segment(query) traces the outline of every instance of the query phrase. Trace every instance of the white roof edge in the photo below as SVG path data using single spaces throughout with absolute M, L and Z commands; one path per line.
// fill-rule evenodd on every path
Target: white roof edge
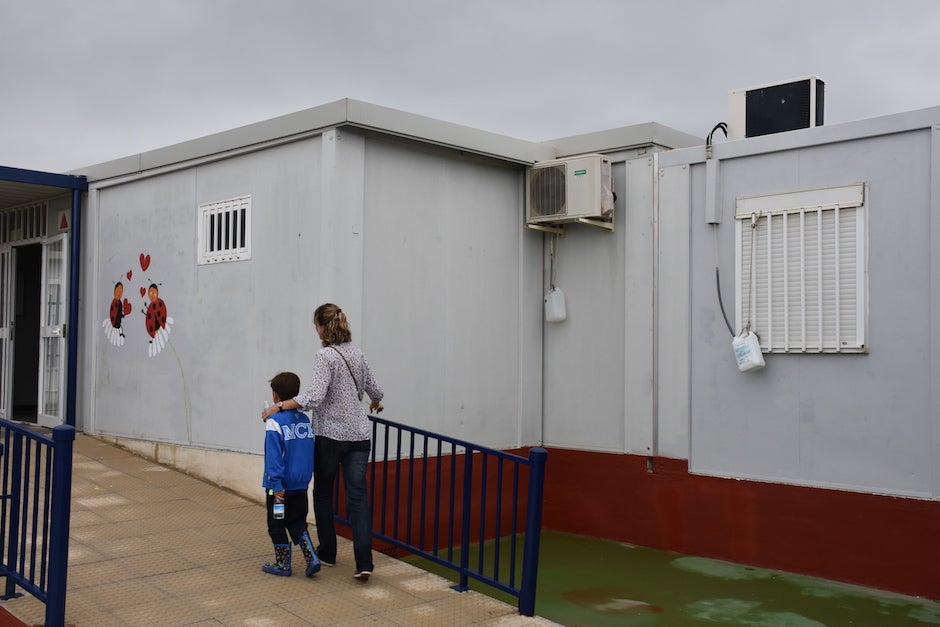
M 427 117 L 356 100 L 347 100 L 348 106 L 346 122 L 360 128 L 382 132 L 483 155 L 490 156 L 523 164 L 530 164 L 536 161 L 553 158 L 550 148 L 540 144 Z
M 330 103 L 243 126 L 141 153 L 89 166 L 75 171 L 86 176 L 91 181 L 127 175 L 242 148 L 272 140 L 281 139 L 313 130 L 328 128 L 343 123 L 346 116 L 346 100 L 339 100 Z
M 531 142 L 348 98 L 311 108 L 141 153 L 81 168 L 69 173 L 85 175 L 90 182 L 131 176 L 147 171 L 161 171 L 187 163 L 209 160 L 225 155 L 318 134 L 328 129 L 343 126 L 352 126 L 527 165 L 565 155 L 602 152 L 654 144 L 669 148 L 683 147 L 703 143 L 697 138 L 653 122 L 544 142 Z
M 542 145 L 553 147 L 559 157 L 590 153 L 605 153 L 651 145 L 656 145 L 670 149 L 690 147 L 705 144 L 703 139 L 654 122 L 638 124 L 573 136 L 542 142 Z
M 75 170 L 70 174 L 81 174 L 94 181 L 130 175 L 264 144 L 318 133 L 330 128 L 342 126 L 354 126 L 524 164 L 554 158 L 551 149 L 538 143 L 530 142 L 351 99 L 344 99 L 214 134 Z
M 718 159 L 728 159 L 847 141 L 869 137 L 921 130 L 940 126 L 940 105 L 929 108 L 877 117 L 730 141 L 712 144 L 712 157 Z M 705 146 L 697 146 L 660 154 L 660 167 L 700 163 L 706 161 Z

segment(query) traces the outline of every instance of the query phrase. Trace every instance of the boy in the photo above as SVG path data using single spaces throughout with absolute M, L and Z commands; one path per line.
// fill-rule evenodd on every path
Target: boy
M 290 372 L 281 372 L 271 379 L 272 398 L 280 411 L 269 416 L 266 421 L 263 488 L 265 488 L 268 532 L 274 545 L 275 562 L 263 564 L 262 569 L 265 573 L 281 576 L 291 576 L 291 547 L 288 536 L 300 547 L 307 564 L 305 573 L 308 578 L 320 570 L 321 565 L 308 532 L 306 519 L 308 513 L 307 490 L 313 473 L 314 435 L 309 417 L 300 411 L 280 409 L 282 401 L 298 395 L 300 386 L 299 376 Z M 283 504 L 283 518 L 274 518 L 274 503 Z

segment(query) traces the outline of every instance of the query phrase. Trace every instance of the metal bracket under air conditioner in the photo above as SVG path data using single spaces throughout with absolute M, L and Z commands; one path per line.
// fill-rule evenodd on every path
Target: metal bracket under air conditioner
M 613 219 L 609 220 L 601 220 L 589 218 L 578 218 L 577 222 L 605 229 L 612 232 L 614 231 L 614 224 Z
M 548 233 L 557 235 L 564 236 L 565 232 L 564 225 L 554 225 L 532 224 L 526 224 L 526 227 L 530 229 Z

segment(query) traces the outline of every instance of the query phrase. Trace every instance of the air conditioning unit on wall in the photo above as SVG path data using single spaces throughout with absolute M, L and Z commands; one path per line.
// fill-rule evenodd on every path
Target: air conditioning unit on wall
M 526 224 L 532 226 L 561 224 L 580 221 L 595 224 L 613 221 L 614 197 L 611 174 L 610 158 L 597 154 L 589 154 L 575 157 L 536 163 L 526 171 Z

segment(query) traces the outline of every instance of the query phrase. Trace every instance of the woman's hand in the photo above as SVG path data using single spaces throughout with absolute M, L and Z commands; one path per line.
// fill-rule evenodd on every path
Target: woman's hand
M 276 406 L 272 406 L 264 409 L 261 413 L 261 418 L 262 422 L 266 422 L 269 416 L 279 411 Z
M 384 408 L 380 402 L 378 401 L 374 401 L 374 400 L 370 402 L 370 411 L 374 411 L 376 413 L 381 413 L 381 412 Z

